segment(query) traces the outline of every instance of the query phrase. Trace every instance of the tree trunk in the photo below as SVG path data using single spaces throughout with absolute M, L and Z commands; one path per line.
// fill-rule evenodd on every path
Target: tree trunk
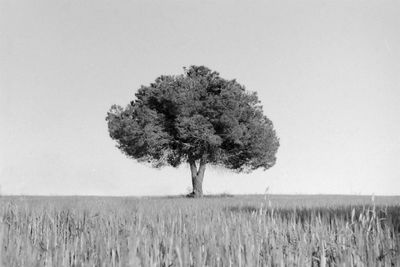
M 191 160 L 189 161 L 191 172 L 192 183 L 193 191 L 187 196 L 196 198 L 198 197 L 202 197 L 203 195 L 202 185 L 203 183 L 204 174 L 206 166 L 206 159 L 204 156 L 200 161 L 199 169 L 197 169 L 195 160 Z

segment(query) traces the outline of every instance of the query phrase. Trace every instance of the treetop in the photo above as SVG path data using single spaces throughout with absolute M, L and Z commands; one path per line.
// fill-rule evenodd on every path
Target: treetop
M 113 105 L 107 115 L 108 127 L 111 138 L 117 141 L 117 146 L 128 156 L 143 162 L 149 162 L 155 167 L 170 165 L 175 167 L 184 162 L 193 161 L 204 159 L 210 164 L 219 165 L 237 171 L 250 171 L 261 167 L 267 169 L 274 165 L 276 160 L 276 154 L 279 144 L 272 122 L 264 115 L 262 107 L 256 93 L 247 91 L 235 80 L 227 80 L 220 77 L 219 73 L 202 66 L 191 66 L 184 69 L 184 74 L 178 75 L 162 75 L 148 86 L 141 86 L 135 95 L 136 99 L 124 108 L 117 105 Z

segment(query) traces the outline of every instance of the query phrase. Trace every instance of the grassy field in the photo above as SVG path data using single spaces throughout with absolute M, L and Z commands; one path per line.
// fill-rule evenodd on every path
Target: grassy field
M 201 199 L 189 199 L 177 197 L 141 198 L 85 197 L 0 197 L 0 256 L 2 266 L 400 266 L 400 197 L 380 197 L 338 196 L 296 196 L 269 195 L 265 196 L 208 197 Z

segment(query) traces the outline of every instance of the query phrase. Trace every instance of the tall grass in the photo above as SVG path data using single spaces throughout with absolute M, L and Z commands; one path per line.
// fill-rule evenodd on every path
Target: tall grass
M 254 196 L 194 199 L 174 198 L 150 198 L 146 199 L 120 198 L 3 198 L 0 202 L 0 257 L 2 266 L 368 266 L 400 266 L 400 208 L 398 198 L 377 198 L 375 202 L 364 198 L 323 197 L 319 196 L 310 197 L 304 196 L 293 197 L 273 196 L 267 199 Z

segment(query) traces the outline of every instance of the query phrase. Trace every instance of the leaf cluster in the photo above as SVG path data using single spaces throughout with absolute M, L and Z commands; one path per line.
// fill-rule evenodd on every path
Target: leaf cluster
M 108 128 L 111 138 L 117 141 L 117 146 L 127 155 L 139 161 L 152 163 L 156 168 L 165 165 L 178 166 L 184 162 L 205 159 L 209 163 L 222 166 L 237 171 L 250 171 L 261 167 L 267 169 L 275 164 L 279 142 L 272 123 L 263 113 L 262 107 L 255 92 L 249 92 L 235 80 L 227 80 L 220 77 L 219 73 L 202 66 L 192 66 L 184 69 L 184 74 L 172 76 L 161 76 L 148 86 L 142 86 L 135 95 L 136 99 L 124 108 L 113 104 L 107 115 Z

